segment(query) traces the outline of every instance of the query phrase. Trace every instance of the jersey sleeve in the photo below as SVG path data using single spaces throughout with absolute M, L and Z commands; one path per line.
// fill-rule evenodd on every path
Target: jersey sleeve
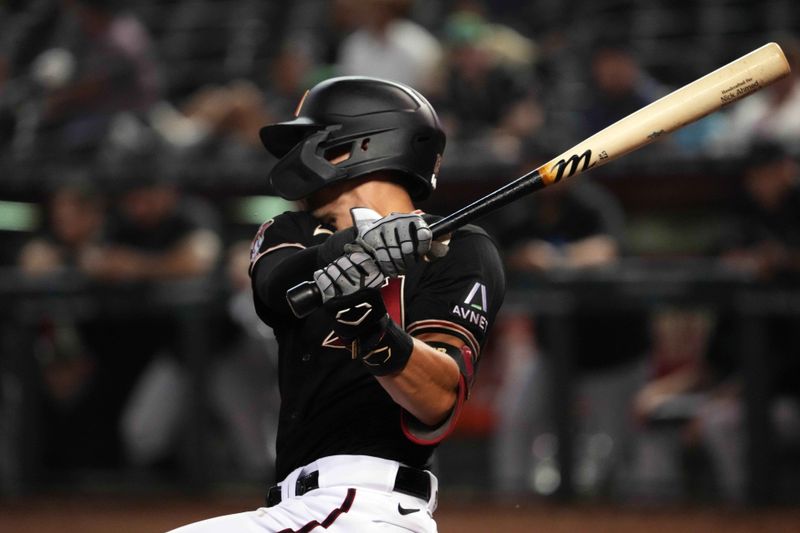
M 332 228 L 322 225 L 308 213 L 300 212 L 287 212 L 265 222 L 256 233 L 251 245 L 249 273 L 252 281 L 254 302 L 257 313 L 264 322 L 273 327 L 281 320 L 291 313 L 285 298 L 286 290 L 300 282 L 307 281 L 318 267 L 315 248 L 332 234 Z
M 407 413 L 403 412 L 403 429 L 407 437 L 420 444 L 435 444 L 444 438 L 453 428 L 463 403 L 468 397 L 475 378 L 481 352 L 497 313 L 503 302 L 505 291 L 505 276 L 499 252 L 495 244 L 484 232 L 466 231 L 462 234 L 456 233 L 450 244 L 450 250 L 446 256 L 432 264 L 421 281 L 406 309 L 406 330 L 411 336 L 418 337 L 426 333 L 441 333 L 453 336 L 460 340 L 461 346 L 450 348 L 436 348 L 454 359 L 458 365 L 461 373 L 457 404 L 447 420 L 435 428 L 425 426 Z
M 249 272 L 252 275 L 255 266 L 263 257 L 272 252 L 283 249 L 303 249 L 312 244 L 311 240 L 313 231 L 309 232 L 300 218 L 293 213 L 284 213 L 268 220 L 261 225 L 251 243 L 250 262 Z

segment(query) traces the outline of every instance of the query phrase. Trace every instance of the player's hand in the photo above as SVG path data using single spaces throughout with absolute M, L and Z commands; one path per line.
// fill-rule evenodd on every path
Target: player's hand
M 378 289 L 384 284 L 385 278 L 372 257 L 363 251 L 357 251 L 345 254 L 313 274 L 314 280 L 321 293 L 323 304 L 328 303 L 331 299 L 346 297 L 368 289 Z
M 372 257 L 361 251 L 342 256 L 324 268 L 314 272 L 314 279 L 322 294 L 323 306 L 333 318 L 336 334 L 348 342 L 363 337 L 380 336 L 385 328 L 388 317 L 380 291 L 385 279 Z
M 350 343 L 353 357 L 359 359 L 372 374 L 379 376 L 400 372 L 406 365 L 413 351 L 413 339 L 392 321 L 387 312 L 380 290 L 385 279 L 374 259 L 361 250 L 340 257 L 326 267 L 315 272 L 314 279 L 323 297 L 323 307 L 332 319 L 334 331 L 344 341 Z
M 355 243 L 374 258 L 381 272 L 386 276 L 395 277 L 405 272 L 427 254 L 431 250 L 432 240 L 432 232 L 422 216 L 418 214 L 393 213 L 385 217 L 376 220 L 371 217 L 364 216 L 362 212 L 370 210 L 355 209 L 351 211 L 357 232 Z

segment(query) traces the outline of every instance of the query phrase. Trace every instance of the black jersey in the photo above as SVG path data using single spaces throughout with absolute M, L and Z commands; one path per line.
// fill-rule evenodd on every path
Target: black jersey
M 452 428 L 457 412 L 469 390 L 487 334 L 504 297 L 505 277 L 497 247 L 488 235 L 477 227 L 467 227 L 454 232 L 447 256 L 432 263 L 421 262 L 401 277 L 389 280 L 382 290 L 384 301 L 392 319 L 414 337 L 431 331 L 452 334 L 463 342 L 462 359 L 457 361 L 462 372 L 458 404 L 450 418 L 437 428 L 425 427 L 395 403 L 374 377 L 352 358 L 350 351 L 334 334 L 331 320 L 322 309 L 303 319 L 278 314 L 255 293 L 255 304 L 261 318 L 274 329 L 279 345 L 279 377 L 281 404 L 277 444 L 276 475 L 280 480 L 294 469 L 325 456 L 344 454 L 371 455 L 422 468 L 428 466 L 435 446 Z M 333 231 L 305 212 L 287 212 L 263 224 L 253 242 L 251 272 L 262 258 L 277 250 L 302 249 L 322 243 Z

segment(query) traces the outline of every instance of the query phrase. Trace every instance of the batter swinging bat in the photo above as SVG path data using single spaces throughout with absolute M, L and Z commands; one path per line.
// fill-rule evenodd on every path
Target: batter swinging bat
M 430 225 L 434 238 L 443 236 L 462 226 L 523 196 L 569 177 L 599 166 L 650 143 L 657 139 L 763 88 L 789 73 L 790 67 L 779 45 L 775 43 L 769 43 L 682 87 L 605 128 L 543 165 L 463 208 Z M 321 304 L 321 296 L 315 282 L 304 282 L 287 291 L 287 299 L 294 314 L 300 318 L 308 315 Z

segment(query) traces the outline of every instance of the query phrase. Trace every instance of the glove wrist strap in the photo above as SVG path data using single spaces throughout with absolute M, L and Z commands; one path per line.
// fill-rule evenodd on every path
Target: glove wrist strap
M 386 315 L 381 321 L 385 321 L 385 326 L 382 330 L 382 334 L 375 338 L 363 337 L 358 339 L 357 348 L 357 354 L 362 363 L 369 372 L 376 376 L 382 376 L 399 373 L 405 368 L 413 351 L 413 338 L 404 331 Z

